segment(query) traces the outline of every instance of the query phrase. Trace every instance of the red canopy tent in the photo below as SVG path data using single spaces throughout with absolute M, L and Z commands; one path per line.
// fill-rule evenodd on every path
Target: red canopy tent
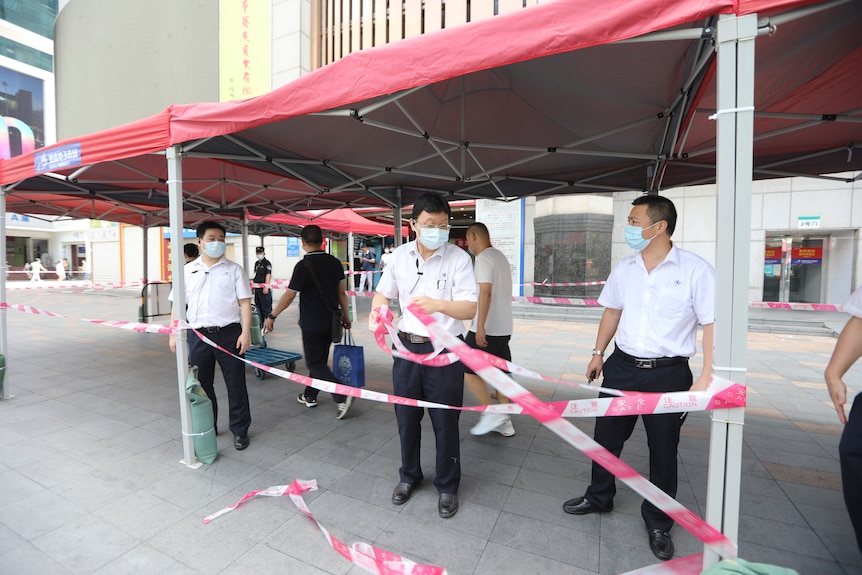
M 260 220 L 272 223 L 302 227 L 311 224 L 319 225 L 322 230 L 365 235 L 386 236 L 393 236 L 394 232 L 393 226 L 372 221 L 348 209 L 340 209 L 327 212 L 300 211 L 294 214 L 274 214 L 267 216 L 249 216 L 249 220 Z M 408 232 L 406 226 L 402 226 L 402 236 L 407 236 Z
M 846 181 L 860 178 L 862 154 L 852 153 L 862 137 L 862 97 L 858 73 L 862 66 L 862 2 L 802 0 L 559 0 L 520 11 L 355 53 L 261 97 L 235 102 L 173 106 L 157 116 L 0 162 L 1 208 L 54 214 L 51 202 L 31 204 L 27 196 L 39 192 L 81 198 L 79 213 L 94 212 L 107 200 L 140 208 L 149 225 L 171 222 L 172 234 L 204 217 L 241 218 L 301 210 L 380 206 L 400 208 L 428 189 L 455 199 L 496 198 L 640 190 L 654 192 L 678 186 L 717 182 L 717 224 L 725 240 L 718 245 L 717 271 L 724 284 L 719 293 L 715 359 L 717 374 L 744 382 L 751 179 L 801 175 Z M 737 521 L 741 432 L 741 410 L 725 410 L 713 425 L 707 519 L 735 538 Z M 188 436 L 183 443 L 187 462 L 195 458 Z M 181 344 L 177 366 L 185 366 Z M 181 398 L 185 378 L 178 374 Z

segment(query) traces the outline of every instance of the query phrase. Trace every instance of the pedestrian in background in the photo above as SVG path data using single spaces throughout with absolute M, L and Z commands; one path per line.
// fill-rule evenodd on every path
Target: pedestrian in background
M 254 272 L 253 283 L 258 284 L 266 284 L 261 287 L 254 287 L 254 300 L 256 308 L 260 318 L 260 325 L 263 326 L 266 317 L 272 313 L 272 295 L 270 286 L 272 275 L 272 265 L 265 255 L 265 250 L 264 246 L 258 246 L 255 248 L 256 254 L 256 260 L 254 264 Z
M 323 251 L 323 236 L 321 228 L 315 224 L 304 227 L 301 233 L 301 247 L 307 254 L 295 267 L 287 289 L 263 323 L 264 333 L 274 330 L 274 323 L 279 314 L 288 308 L 299 293 L 299 324 L 301 331 L 304 356 L 310 377 L 326 381 L 337 382 L 328 362 L 331 343 L 332 310 L 340 309 L 342 316 L 341 325 L 348 330 L 352 325 L 348 313 L 348 305 L 343 267 L 339 259 Z M 343 419 L 352 405 L 353 397 L 332 393 L 336 406 L 336 419 Z M 297 398 L 298 402 L 310 408 L 317 407 L 319 390 L 308 385 Z
M 506 256 L 499 250 L 493 247 L 487 227 L 482 223 L 476 223 L 468 228 L 466 235 L 468 248 L 475 256 L 474 271 L 477 284 L 478 299 L 477 312 L 470 329 L 465 338 L 466 343 L 475 349 L 479 349 L 511 362 L 510 340 L 513 329 L 511 268 Z M 515 431 L 508 414 L 483 412 L 479 421 L 469 432 L 474 435 L 483 435 L 493 431 L 507 437 L 513 436 Z M 482 405 L 490 405 L 491 399 L 486 382 L 465 365 L 465 384 Z M 497 391 L 498 403 L 509 403 L 508 399 Z
M 371 291 L 373 288 L 373 271 L 375 266 L 376 260 L 374 253 L 372 251 L 370 246 L 366 245 L 362 249 L 362 254 L 360 258 L 360 262 L 361 270 L 360 275 L 359 292 Z

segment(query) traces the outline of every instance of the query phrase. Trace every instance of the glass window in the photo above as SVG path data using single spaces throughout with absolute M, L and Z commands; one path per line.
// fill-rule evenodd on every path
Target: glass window
M 0 0 L 0 18 L 21 27 L 48 38 L 53 39 L 54 22 L 58 11 L 58 0 Z

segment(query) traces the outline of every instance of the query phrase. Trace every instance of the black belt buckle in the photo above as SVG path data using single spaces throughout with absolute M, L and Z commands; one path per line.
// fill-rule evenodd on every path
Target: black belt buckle
M 657 359 L 651 359 L 633 358 L 636 367 L 643 369 L 650 369 L 656 367 L 657 363 Z
M 210 326 L 209 327 L 205 327 L 201 328 L 206 332 L 211 334 L 219 332 L 221 328 L 218 326 Z

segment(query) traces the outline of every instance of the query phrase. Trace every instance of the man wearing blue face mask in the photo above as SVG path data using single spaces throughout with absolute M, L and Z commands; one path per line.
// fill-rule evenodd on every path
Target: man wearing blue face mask
M 197 227 L 197 238 L 201 256 L 184 266 L 186 301 L 186 314 L 189 325 L 223 348 L 242 356 L 250 346 L 251 306 L 252 293 L 248 279 L 242 267 L 226 258 L 225 228 L 216 222 L 206 222 Z M 189 364 L 198 366 L 198 378 L 212 403 L 214 419 L 217 425 L 218 408 L 214 387 L 214 373 L 216 361 L 221 368 L 228 394 L 229 414 L 229 427 L 234 436 L 234 449 L 242 450 L 249 446 L 248 431 L 251 421 L 245 374 L 245 363 L 205 343 L 193 334 L 188 334 Z M 172 352 L 176 351 L 175 335 L 171 334 L 169 344 Z
M 633 392 L 663 392 L 706 390 L 711 380 L 715 310 L 715 271 L 702 257 L 676 247 L 670 238 L 676 226 L 677 214 L 673 203 L 665 197 L 649 195 L 637 198 L 629 215 L 625 235 L 628 245 L 638 252 L 625 258 L 615 266 L 599 298 L 599 303 L 605 306 L 592 356 L 585 375 L 590 381 L 604 375 L 603 386 Z M 672 497 L 677 495 L 677 447 L 685 414 L 671 413 L 642 416 L 649 447 L 650 481 Z M 577 515 L 611 511 L 616 490 L 614 476 L 594 461 L 591 482 L 584 496 L 565 501 L 564 512 Z M 647 529 L 649 546 L 656 557 L 665 561 L 672 558 L 674 549 L 669 533 L 674 521 L 645 500 L 641 510 Z M 618 457 L 638 420 L 636 415 L 597 418 L 594 439 Z M 698 324 L 703 326 L 703 370 L 695 382 L 687 361 L 696 354 Z M 605 363 L 602 356 L 615 334 L 615 349 Z
M 372 329 L 376 327 L 379 307 L 397 297 L 402 306 L 398 327 L 400 341 L 411 351 L 418 354 L 430 354 L 434 350 L 427 329 L 405 306 L 414 302 L 453 335 L 460 336 L 464 330 L 464 321 L 472 318 L 476 311 L 477 293 L 472 261 L 466 251 L 448 242 L 450 205 L 439 194 L 425 193 L 414 203 L 411 225 L 418 239 L 396 248 L 384 269 L 373 300 L 369 322 Z M 460 362 L 440 367 L 424 366 L 396 357 L 393 363 L 393 391 L 399 396 L 458 406 L 463 405 L 464 366 Z M 458 510 L 457 494 L 461 476 L 460 457 L 459 410 L 427 409 L 436 439 L 436 469 L 434 484 L 439 494 L 438 513 L 443 518 L 451 518 Z M 420 459 L 421 422 L 425 409 L 395 404 L 395 410 L 401 445 L 400 479 L 392 494 L 392 503 L 399 505 L 406 503 L 423 480 Z

